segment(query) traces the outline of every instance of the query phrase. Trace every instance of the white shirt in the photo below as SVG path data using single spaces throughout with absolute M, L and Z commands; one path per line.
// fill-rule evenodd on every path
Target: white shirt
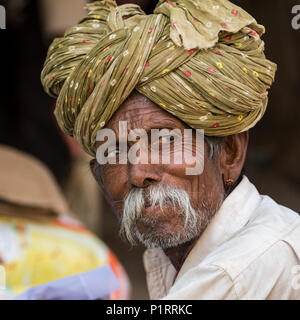
M 144 255 L 144 262 L 150 299 L 290 299 L 300 299 L 300 216 L 295 212 L 274 202 L 270 197 L 259 194 L 254 185 L 244 176 L 240 183 L 225 200 L 220 208 L 187 257 L 177 276 L 175 269 L 168 258 L 161 249 L 147 249 Z

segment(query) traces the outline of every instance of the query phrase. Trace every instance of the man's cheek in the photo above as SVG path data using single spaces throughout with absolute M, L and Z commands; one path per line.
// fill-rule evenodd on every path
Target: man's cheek
M 122 218 L 124 206 L 122 202 L 115 202 L 117 203 L 112 203 L 112 206 L 115 214 L 119 220 L 120 222 L 122 219 Z
M 128 184 L 128 173 L 127 166 L 125 165 L 109 165 L 108 167 L 104 168 L 103 173 L 103 180 L 105 189 L 110 193 L 114 200 L 120 200 L 123 196 L 127 194 Z

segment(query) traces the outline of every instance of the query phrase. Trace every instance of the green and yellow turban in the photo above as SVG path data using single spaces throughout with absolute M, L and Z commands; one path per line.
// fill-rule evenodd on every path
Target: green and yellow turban
M 260 37 L 264 32 L 264 27 L 245 11 L 226 0 L 189 0 L 169 1 L 159 0 L 153 14 L 147 15 L 137 5 L 129 4 L 119 6 L 112 0 L 104 0 L 87 4 L 88 14 L 77 26 L 68 29 L 63 38 L 56 38 L 50 46 L 41 77 L 44 88 L 49 95 L 57 98 L 55 113 L 58 123 L 64 132 L 76 138 L 88 153 L 95 155 L 95 141 L 97 133 L 109 120 L 134 89 L 142 94 L 170 113 L 174 115 L 193 128 L 204 129 L 205 134 L 211 136 L 224 136 L 239 133 L 252 127 L 263 117 L 267 104 L 267 90 L 274 80 L 276 65 L 264 57 L 264 43 Z

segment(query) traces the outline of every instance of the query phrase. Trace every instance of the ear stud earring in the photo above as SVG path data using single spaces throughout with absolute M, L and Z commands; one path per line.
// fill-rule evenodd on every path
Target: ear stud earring
M 234 182 L 234 180 L 230 178 L 224 181 L 226 187 L 228 188 L 232 186 Z

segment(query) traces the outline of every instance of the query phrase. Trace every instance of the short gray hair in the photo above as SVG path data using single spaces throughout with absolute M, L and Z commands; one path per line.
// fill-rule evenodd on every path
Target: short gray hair
M 221 149 L 222 141 L 223 143 L 223 138 L 221 137 L 209 136 L 205 136 L 205 141 L 207 142 L 209 149 L 209 158 L 215 160 L 217 157 Z

